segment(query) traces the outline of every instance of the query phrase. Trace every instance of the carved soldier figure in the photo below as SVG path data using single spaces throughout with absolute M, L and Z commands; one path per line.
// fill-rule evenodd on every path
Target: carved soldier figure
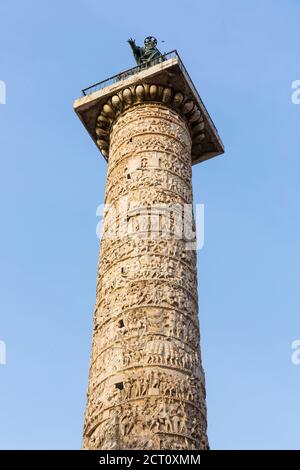
M 130 408 L 127 408 L 124 413 L 120 419 L 120 426 L 121 434 L 125 436 L 129 434 L 133 427 L 135 422 L 136 416 Z
M 169 410 L 173 425 L 173 432 L 175 433 L 179 433 L 180 425 L 182 417 L 182 414 L 180 406 L 177 404 L 173 404 L 175 405 L 171 405 L 170 410 Z

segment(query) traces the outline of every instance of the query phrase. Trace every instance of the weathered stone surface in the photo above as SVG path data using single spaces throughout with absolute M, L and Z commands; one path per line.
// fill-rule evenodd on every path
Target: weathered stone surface
M 85 449 L 204 449 L 208 447 L 206 432 L 206 413 L 204 375 L 200 358 L 197 301 L 196 256 L 194 251 L 186 249 L 186 240 L 174 237 L 174 226 L 168 239 L 163 239 L 159 232 L 155 235 L 140 225 L 140 210 L 132 211 L 131 223 L 134 228 L 130 234 L 112 238 L 106 238 L 111 222 L 119 227 L 120 217 L 109 223 L 109 211 L 105 219 L 99 264 L 93 340 L 83 443 Z M 149 204 L 176 203 L 180 205 L 192 202 L 191 173 L 191 151 L 192 141 L 187 122 L 179 113 L 162 103 L 141 101 L 120 114 L 112 124 L 110 134 L 106 203 L 117 205 L 122 197 L 128 198 L 129 208 L 147 208 Z

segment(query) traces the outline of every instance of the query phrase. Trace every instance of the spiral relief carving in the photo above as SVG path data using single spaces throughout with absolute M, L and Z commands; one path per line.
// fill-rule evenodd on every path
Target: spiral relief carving
M 108 173 L 106 191 L 106 202 L 111 208 L 104 216 L 104 230 L 99 261 L 93 339 L 83 446 L 88 449 L 208 449 L 206 430 L 205 382 L 200 353 L 197 292 L 196 252 L 188 248 L 187 236 L 177 237 L 179 208 L 192 203 L 191 162 L 192 146 L 200 145 L 204 135 L 203 119 L 197 106 L 180 92 L 153 84 L 139 84 L 126 88 L 110 97 L 102 107 L 97 120 L 97 144 L 108 160 Z M 128 208 L 116 216 L 111 215 L 125 197 Z M 168 237 L 164 237 L 165 219 L 169 220 Z M 157 224 L 149 230 L 151 216 Z M 122 234 L 121 226 L 127 223 L 127 232 Z M 194 227 L 193 216 L 190 225 Z

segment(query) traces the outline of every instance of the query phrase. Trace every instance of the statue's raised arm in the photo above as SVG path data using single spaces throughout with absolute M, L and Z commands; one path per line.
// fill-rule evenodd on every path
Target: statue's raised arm
M 140 47 L 136 45 L 135 40 L 131 38 L 127 40 L 132 49 L 134 57 L 138 65 L 153 65 L 164 60 L 162 55 L 156 46 L 158 41 L 152 36 L 148 36 L 144 41 L 144 47 Z
M 140 62 L 141 58 L 141 49 L 140 47 L 136 45 L 135 41 L 133 38 L 129 38 L 127 42 L 128 42 L 131 47 L 134 57 L 138 65 L 142 62 Z

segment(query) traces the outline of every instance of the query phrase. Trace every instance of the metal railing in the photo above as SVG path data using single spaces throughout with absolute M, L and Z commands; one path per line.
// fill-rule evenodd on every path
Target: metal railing
M 167 53 L 163 55 L 157 59 L 147 64 L 136 66 L 102 81 L 96 83 L 86 88 L 82 89 L 83 97 L 91 94 L 117 82 L 125 79 L 140 72 L 140 71 L 145 70 L 164 61 L 171 59 L 176 57 L 182 63 L 179 55 L 176 50 Z

